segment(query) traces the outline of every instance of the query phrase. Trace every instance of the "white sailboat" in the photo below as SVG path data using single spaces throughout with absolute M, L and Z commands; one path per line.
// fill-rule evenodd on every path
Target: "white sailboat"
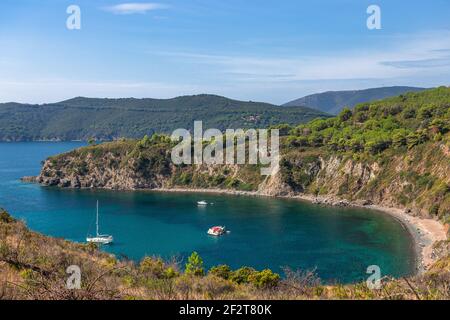
M 103 244 L 109 244 L 113 242 L 113 236 L 109 235 L 101 235 L 99 232 L 99 203 L 97 200 L 97 204 L 96 223 L 96 236 L 94 237 L 90 237 L 88 236 L 86 240 L 90 243 Z

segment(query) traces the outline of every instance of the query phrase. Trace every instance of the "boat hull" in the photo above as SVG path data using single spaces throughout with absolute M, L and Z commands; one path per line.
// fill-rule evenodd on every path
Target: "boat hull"
M 92 238 L 88 238 L 85 240 L 89 243 L 102 244 L 111 244 L 113 242 L 113 238 L 111 237 L 94 237 Z
M 225 227 L 212 227 L 214 228 L 210 228 L 207 233 L 212 236 L 218 236 L 216 237 L 226 234 L 226 230 Z

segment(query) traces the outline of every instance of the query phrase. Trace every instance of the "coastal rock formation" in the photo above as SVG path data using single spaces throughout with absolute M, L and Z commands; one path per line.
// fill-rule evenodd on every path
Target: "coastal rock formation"
M 161 183 L 158 180 L 158 174 L 151 178 L 147 178 L 137 170 L 132 170 L 135 166 L 134 162 L 130 161 L 129 165 L 122 168 L 115 166 L 116 162 L 120 160 L 111 154 L 106 154 L 100 161 L 105 164 L 99 167 L 90 154 L 80 162 L 75 157 L 64 159 L 67 164 L 74 162 L 79 164 L 76 170 L 67 170 L 51 161 L 46 161 L 39 176 L 35 179 L 38 183 L 49 186 L 58 186 L 64 188 L 99 188 L 117 190 L 151 189 L 161 187 Z
M 46 160 L 38 177 L 25 177 L 24 181 L 38 182 L 43 185 L 67 188 L 99 188 L 115 190 L 158 189 L 188 188 L 193 189 L 219 189 L 251 192 L 268 196 L 294 196 L 304 194 L 315 196 L 317 203 L 339 206 L 347 206 L 353 203 L 360 205 L 370 205 L 375 204 L 387 207 L 404 208 L 406 212 L 412 215 L 428 216 L 448 212 L 450 205 L 446 189 L 450 184 L 450 163 L 449 158 L 439 143 L 432 145 L 424 154 L 411 151 L 401 156 L 396 156 L 386 163 L 357 161 L 350 157 L 319 153 L 305 155 L 298 152 L 291 152 L 283 155 L 279 173 L 273 176 L 264 177 L 259 174 L 258 168 L 250 166 L 228 165 L 213 165 L 177 166 L 172 163 L 170 157 L 170 149 L 162 146 L 139 149 L 135 142 L 126 141 L 109 143 L 80 149 Z M 432 163 L 426 169 L 426 162 Z
M 450 217 L 450 88 L 442 87 L 418 93 L 412 93 L 380 101 L 359 105 L 353 110 L 345 109 L 335 118 L 319 119 L 293 127 L 282 125 L 278 127 L 281 133 L 279 170 L 276 175 L 265 177 L 261 175 L 261 165 L 175 165 L 171 160 L 171 151 L 174 145 L 169 137 L 161 135 L 146 136 L 141 140 L 122 140 L 79 149 L 65 154 L 49 158 L 44 164 L 37 181 L 44 185 L 68 188 L 100 188 L 122 190 L 149 189 L 171 189 L 224 190 L 230 192 L 243 192 L 271 196 L 293 196 L 306 195 L 319 203 L 343 206 L 354 204 L 373 205 L 403 209 L 409 215 L 435 218 L 448 223 Z

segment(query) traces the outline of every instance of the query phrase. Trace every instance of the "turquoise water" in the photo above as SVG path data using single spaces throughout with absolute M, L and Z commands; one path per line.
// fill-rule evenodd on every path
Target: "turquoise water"
M 42 160 L 48 156 L 70 150 L 84 144 L 75 142 L 65 143 L 0 143 L 0 205 L 10 211 L 17 218 L 24 219 L 31 228 L 45 234 L 82 242 L 89 231 L 94 231 L 95 207 L 97 198 L 101 205 L 101 231 L 115 235 L 115 243 L 104 250 L 136 260 L 146 255 L 159 255 L 165 258 L 175 257 L 183 263 L 191 252 L 198 251 L 207 265 L 227 264 L 235 268 L 245 265 L 260 269 L 269 268 L 279 272 L 287 266 L 293 269 L 316 269 L 319 276 L 326 281 L 350 282 L 367 278 L 366 272 L 368 265 L 380 265 L 383 275 L 401 276 L 412 274 L 414 266 L 414 254 L 409 235 L 402 225 L 389 216 L 376 212 L 360 209 L 324 208 L 300 201 L 218 195 L 168 194 L 148 192 L 123 192 L 63 190 L 19 182 L 21 176 L 38 174 Z M 206 235 L 207 229 L 214 225 L 225 225 L 232 233 L 218 239 Z M 195 204 L 199 200 L 206 200 L 215 204 L 201 209 Z

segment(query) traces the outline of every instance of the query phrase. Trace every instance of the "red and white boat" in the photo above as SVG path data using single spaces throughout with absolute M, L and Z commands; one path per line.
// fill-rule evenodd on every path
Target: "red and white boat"
M 217 226 L 210 228 L 207 233 L 210 235 L 215 236 L 221 236 L 225 234 L 227 232 L 225 227 L 220 226 Z

